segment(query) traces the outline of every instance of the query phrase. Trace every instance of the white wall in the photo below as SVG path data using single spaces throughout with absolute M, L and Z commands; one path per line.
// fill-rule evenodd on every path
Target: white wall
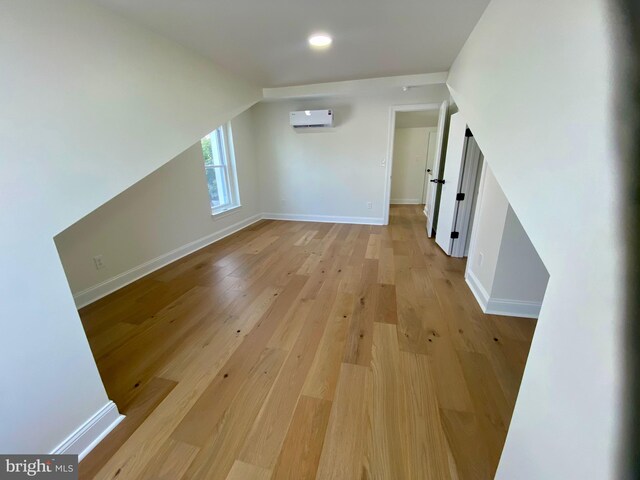
M 52 237 L 188 147 L 206 133 L 260 99 L 260 90 L 220 71 L 206 59 L 87 2 L 34 0 L 27 2 L 2 1 L 0 20 L 0 63 L 6 66 L 0 76 L 0 201 L 0 272 L 0 287 L 2 334 L 0 338 L 1 387 L 0 400 L 0 452 L 48 453 L 103 406 L 108 401 L 89 348 Z
M 508 201 L 491 170 L 485 161 L 481 174 L 480 189 L 478 193 L 476 213 L 474 217 L 466 275 L 472 275 L 472 282 L 476 282 L 482 290 L 482 294 L 486 299 L 480 303 L 485 303 L 491 296 L 504 230 L 506 217 L 509 207 Z
M 449 97 L 445 85 L 432 85 L 403 92 L 399 87 L 373 95 L 357 97 L 339 96 L 305 100 L 287 100 L 261 103 L 256 108 L 257 149 L 259 158 L 263 205 L 265 212 L 288 215 L 310 215 L 314 218 L 382 223 L 386 168 L 381 164 L 387 155 L 390 106 L 395 105 L 440 102 Z M 289 126 L 288 115 L 291 110 L 330 108 L 334 110 L 336 126 L 331 129 L 304 131 L 294 130 Z M 372 209 L 367 209 L 367 202 L 372 202 Z
M 393 170 L 391 186 L 391 203 L 404 203 L 421 204 L 423 197 L 425 170 L 428 162 L 429 144 L 429 133 L 437 131 L 435 127 L 415 127 L 411 128 L 395 128 L 393 159 Z M 431 149 L 431 154 L 435 153 L 435 149 Z M 433 157 L 429 160 L 433 163 Z
M 494 314 L 538 318 L 549 278 L 549 274 L 497 181 L 489 165 L 483 161 L 477 200 L 477 208 L 472 223 L 471 237 L 465 277 L 483 311 Z
M 549 274 L 515 213 L 509 205 L 504 223 L 504 228 L 490 296 L 495 299 L 514 300 L 521 302 L 542 303 L 549 278 Z
M 160 265 L 176 259 L 168 253 L 199 240 L 208 241 L 218 233 L 250 220 L 260 213 L 257 171 L 253 143 L 252 112 L 251 108 L 231 121 L 241 203 L 241 207 L 228 213 L 212 217 L 210 206 L 201 145 L 199 141 L 182 153 L 61 233 L 56 238 L 56 243 L 72 291 L 83 304 L 101 294 L 120 287 L 148 271 L 142 266 L 157 258 Z M 98 271 L 93 264 L 93 256 L 102 255 L 105 267 Z M 111 280 L 107 290 L 95 287 Z M 137 270 L 120 280 L 121 276 L 133 269 Z M 199 243 L 194 248 L 202 247 Z
M 550 278 L 510 429 L 497 473 L 497 479 L 547 479 L 616 478 L 615 467 L 619 445 L 621 410 L 623 286 L 621 260 L 623 242 L 619 222 L 620 213 L 619 194 L 621 186 L 613 134 L 612 108 L 613 78 L 613 27 L 605 0 L 543 0 L 536 2 L 521 0 L 492 0 L 452 67 L 448 81 L 452 95 L 469 124 L 485 158 L 549 272 Z

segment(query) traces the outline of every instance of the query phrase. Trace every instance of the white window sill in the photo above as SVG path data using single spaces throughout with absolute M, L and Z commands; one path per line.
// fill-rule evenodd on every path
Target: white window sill
M 212 210 L 212 216 L 216 219 L 224 217 L 231 214 L 235 212 L 241 208 L 241 205 L 233 205 L 227 207 L 223 209 L 220 209 Z

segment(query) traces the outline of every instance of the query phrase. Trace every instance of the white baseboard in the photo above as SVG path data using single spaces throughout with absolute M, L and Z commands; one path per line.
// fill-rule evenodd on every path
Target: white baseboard
M 77 308 L 85 306 L 115 291 L 164 266 L 234 233 L 262 219 L 262 215 L 257 214 L 214 233 L 189 243 L 144 263 L 93 286 L 74 294 L 74 298 Z
M 483 312 L 487 313 L 486 312 L 486 307 L 490 297 L 489 294 L 478 279 L 470 269 L 465 272 L 465 278 L 466 282 L 481 308 Z
M 465 275 L 466 282 L 475 297 L 483 312 L 488 314 L 529 318 L 538 318 L 542 303 L 507 299 L 491 298 L 489 294 L 471 270 L 468 270 Z
M 516 317 L 533 318 L 537 319 L 539 316 L 541 308 L 541 303 L 527 301 L 523 301 L 504 299 L 491 298 L 488 303 L 486 308 L 485 313 L 497 315 L 502 315 Z
M 335 223 L 357 224 L 376 225 L 383 225 L 385 219 L 373 217 L 357 217 L 335 216 L 316 215 L 298 214 L 266 213 L 262 215 L 264 219 L 297 221 L 312 222 Z
M 120 414 L 114 402 L 110 401 L 97 412 L 57 447 L 50 454 L 77 454 L 81 460 L 104 438 L 126 417 Z
M 417 198 L 411 199 L 393 199 L 393 198 L 390 200 L 390 204 L 404 204 L 415 205 L 422 204 L 422 200 Z

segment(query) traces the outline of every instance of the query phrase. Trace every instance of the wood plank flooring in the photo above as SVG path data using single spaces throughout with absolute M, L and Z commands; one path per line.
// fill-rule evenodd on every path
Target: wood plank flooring
M 80 463 L 80 477 L 104 479 L 328 479 L 487 479 L 494 478 L 535 327 L 535 320 L 483 315 L 464 281 L 464 260 L 447 258 L 425 233 L 425 219 L 419 206 L 391 206 L 390 226 L 263 221 L 169 265 L 81 310 L 82 320 L 108 395 L 128 417 Z

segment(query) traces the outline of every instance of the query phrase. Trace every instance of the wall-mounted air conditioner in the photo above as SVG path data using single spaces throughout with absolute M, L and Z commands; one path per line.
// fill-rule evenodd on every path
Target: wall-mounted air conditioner
M 333 112 L 329 109 L 325 110 L 307 110 L 290 112 L 290 125 L 294 128 L 333 127 Z

